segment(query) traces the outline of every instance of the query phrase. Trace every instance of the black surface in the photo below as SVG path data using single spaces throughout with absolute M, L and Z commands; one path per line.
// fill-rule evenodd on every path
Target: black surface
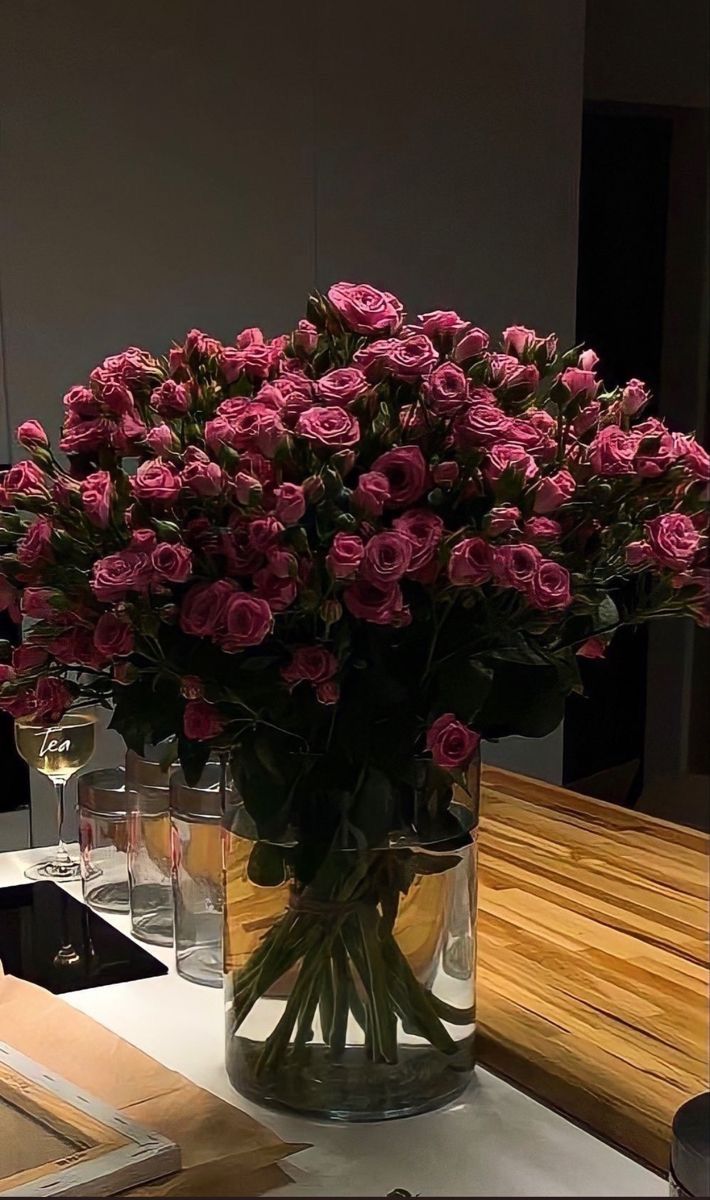
M 52 882 L 43 881 L 0 888 L 0 959 L 4 972 L 37 984 L 56 994 L 167 974 L 167 968 L 149 953 L 122 934 L 97 914 Z

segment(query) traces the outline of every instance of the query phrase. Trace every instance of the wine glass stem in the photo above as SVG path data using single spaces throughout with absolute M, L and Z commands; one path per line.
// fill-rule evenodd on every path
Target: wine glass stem
M 71 859 L 63 839 L 64 814 L 65 806 L 65 780 L 54 779 L 57 808 L 58 842 L 56 856 L 56 862 L 69 863 Z

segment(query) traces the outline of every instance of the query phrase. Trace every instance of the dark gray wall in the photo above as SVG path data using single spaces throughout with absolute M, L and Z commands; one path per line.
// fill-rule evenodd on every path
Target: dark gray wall
M 0 256 L 8 425 L 35 414 L 57 429 L 60 396 L 103 356 L 133 342 L 159 350 L 194 324 L 225 338 L 244 324 L 262 323 L 273 334 L 293 324 L 314 281 L 369 278 L 398 292 L 412 309 L 452 305 L 494 329 L 517 320 L 573 337 L 584 27 L 584 0 L 450 0 L 443 6 L 399 0 L 353 6 L 266 0 L 3 0 L 0 78 L 4 131 L 0 162 L 5 180 Z M 556 735 L 541 744 L 507 749 L 508 760 L 559 779 L 562 740 Z

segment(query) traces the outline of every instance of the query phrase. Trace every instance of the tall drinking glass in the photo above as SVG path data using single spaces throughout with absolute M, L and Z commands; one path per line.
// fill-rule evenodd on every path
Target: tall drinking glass
M 80 877 L 80 863 L 71 857 L 63 840 L 65 786 L 68 780 L 87 763 L 93 754 L 95 742 L 95 719 L 93 715 L 81 713 L 68 713 L 61 720 L 49 725 L 18 719 L 15 723 L 15 738 L 18 751 L 28 764 L 52 780 L 54 785 L 57 807 L 58 843 L 52 855 L 27 869 L 24 874 L 31 879 L 47 879 L 68 880 Z

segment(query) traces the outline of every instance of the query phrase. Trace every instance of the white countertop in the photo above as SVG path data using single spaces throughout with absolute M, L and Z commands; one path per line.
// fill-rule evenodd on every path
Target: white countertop
M 67 993 L 62 999 L 87 1014 L 161 1062 L 214 1093 L 248 1111 L 288 1141 L 312 1143 L 312 1147 L 283 1164 L 295 1180 L 280 1195 L 309 1196 L 382 1196 L 397 1187 L 426 1196 L 652 1197 L 669 1195 L 667 1182 L 480 1067 L 476 1079 L 460 1101 L 438 1112 L 391 1122 L 350 1125 L 305 1120 L 260 1109 L 241 1098 L 230 1087 L 223 1064 L 223 1005 L 221 991 L 187 983 L 174 973 L 171 949 L 146 947 L 171 969 L 167 976 Z M 23 869 L 44 853 L 38 849 L 0 854 L 0 887 L 23 881 Z M 128 935 L 128 917 L 103 915 Z M 80 899 L 80 883 L 63 885 Z

